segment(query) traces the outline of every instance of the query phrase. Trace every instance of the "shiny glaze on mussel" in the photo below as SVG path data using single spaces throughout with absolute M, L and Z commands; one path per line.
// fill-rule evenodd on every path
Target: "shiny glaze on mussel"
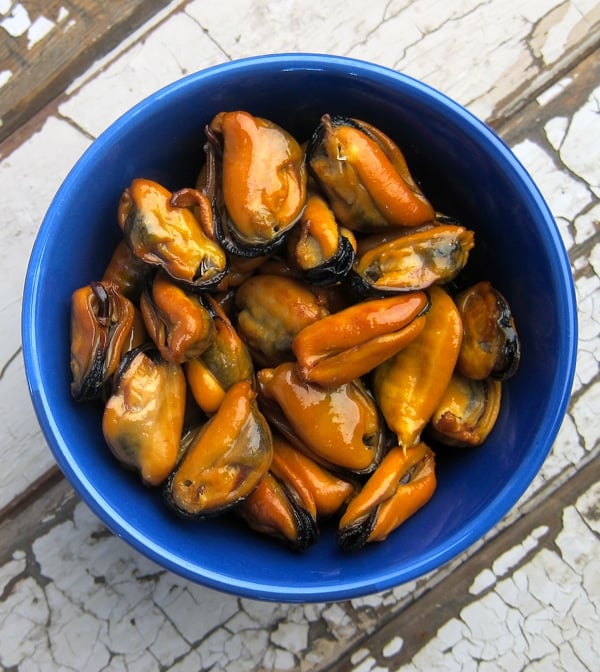
M 330 517 L 339 511 L 345 502 L 349 500 L 355 489 L 355 484 L 341 478 L 326 470 L 279 435 L 273 434 L 273 460 L 268 474 L 258 487 L 236 510 L 252 529 L 284 541 L 288 546 L 297 551 L 302 551 L 317 540 L 319 533 L 318 524 L 320 520 Z
M 431 301 L 424 328 L 406 347 L 377 367 L 373 377 L 373 391 L 379 407 L 390 429 L 395 433 L 400 446 L 407 448 L 418 442 L 422 431 L 440 402 L 454 370 L 462 339 L 462 323 L 457 308 L 449 294 L 442 287 L 433 286 L 428 291 Z
M 323 285 L 333 284 L 343 280 L 352 267 L 355 258 L 356 240 L 353 234 L 349 229 L 339 226 L 327 202 L 319 193 L 309 190 L 306 207 L 301 217 L 288 238 L 287 245 L 288 258 L 293 266 L 299 269 L 302 277 L 312 284 Z
M 139 471 L 143 482 L 149 485 L 160 485 L 172 471 L 177 460 L 185 413 L 186 387 L 183 371 L 179 365 L 166 361 L 152 344 L 144 344 L 128 352 L 124 357 L 114 378 L 112 394 L 106 403 L 102 423 L 104 438 L 114 456 L 124 465 Z
M 329 388 L 303 381 L 299 376 L 295 362 L 288 362 L 271 369 L 262 369 L 256 373 L 261 408 L 274 428 L 279 430 L 293 445 L 327 468 L 337 473 L 363 475 L 372 472 L 380 462 L 385 445 L 385 429 L 374 401 L 360 380 Z
M 206 295 L 206 302 L 211 313 L 214 326 L 214 337 L 202 354 L 188 361 L 184 366 L 187 381 L 195 401 L 205 413 L 211 414 L 217 411 L 227 390 L 236 383 L 244 380 L 252 382 L 254 377 L 254 366 L 249 351 L 219 303 L 213 297 Z
M 298 373 L 303 380 L 329 387 L 349 382 L 364 375 L 408 345 L 424 328 L 430 300 L 425 292 L 413 292 L 397 296 L 361 302 L 325 317 L 304 328 L 294 339 L 292 348 L 298 363 Z
M 140 295 L 143 290 L 146 277 L 151 267 L 135 255 L 127 243 L 122 238 L 115 248 L 102 277 L 102 282 L 111 282 L 117 285 L 120 292 L 136 304 L 139 300 Z
M 457 370 L 467 377 L 481 380 L 490 376 L 499 380 L 506 380 L 515 374 L 520 361 L 520 343 L 511 309 L 505 297 L 487 281 L 481 281 L 459 293 L 455 299 L 464 327 L 464 337 L 457 364 Z
M 355 231 L 369 231 L 401 226 L 417 226 L 433 220 L 435 212 L 410 174 L 402 152 L 388 136 L 371 125 L 359 120 L 325 114 L 310 140 L 306 150 L 308 163 L 316 182 L 326 195 L 339 223 Z
M 145 336 L 142 324 L 134 304 L 122 294 L 115 283 L 102 281 L 91 283 L 75 291 L 71 298 L 70 341 L 71 394 L 76 401 L 97 399 L 101 398 L 124 353 L 144 340 Z
M 236 329 L 247 345 L 256 363 L 263 367 L 272 367 L 284 361 L 289 361 L 294 358 L 291 349 L 292 341 L 302 328 L 320 319 L 329 312 L 320 297 L 308 284 L 296 279 L 279 275 L 266 273 L 253 276 L 243 283 L 237 290 L 235 296 L 235 308 L 237 315 L 235 322 Z
M 446 445 L 461 447 L 480 446 L 487 438 L 496 422 L 500 410 L 502 385 L 500 381 L 490 378 L 478 380 L 468 378 L 455 371 L 445 391 L 441 401 L 431 418 L 429 428 L 429 436 Z
M 286 131 L 272 121 L 254 116 L 244 110 L 218 113 L 206 128 L 207 141 L 205 145 L 206 163 L 198 181 L 198 187 L 207 194 L 212 202 L 219 241 L 227 251 L 243 256 L 258 256 L 271 252 L 280 244 L 301 215 L 306 203 L 307 176 L 303 151 L 297 141 Z
M 453 280 L 464 268 L 468 260 L 470 251 L 474 246 L 474 233 L 462 226 L 453 224 L 435 224 L 421 227 L 413 231 L 379 235 L 375 234 L 362 240 L 358 245 L 357 258 L 353 266 L 352 279 L 358 290 L 367 293 L 383 294 L 424 289 L 434 284 L 445 284 Z
M 292 497 L 285 487 L 270 471 L 265 476 L 252 493 L 236 507 L 235 512 L 243 518 L 251 529 L 257 532 L 282 541 L 291 549 L 298 552 L 302 552 L 316 542 L 319 536 L 319 531 L 316 520 Z
M 371 475 L 357 495 L 351 500 L 339 522 L 337 540 L 341 550 L 354 551 L 360 549 L 367 543 L 384 540 L 394 530 L 429 501 L 433 495 L 437 484 L 435 472 L 435 458 L 433 452 L 425 443 L 421 442 L 407 449 L 397 446 L 390 449 L 375 472 Z
M 206 306 L 202 296 L 187 290 L 172 281 L 166 273 L 159 271 L 148 281 L 140 299 L 140 309 L 148 334 L 156 345 L 164 358 L 175 363 L 182 363 L 201 355 L 212 342 L 215 332 L 212 316 Z
M 117 218 L 127 243 L 135 255 L 149 265 L 160 267 L 175 280 L 199 290 L 213 287 L 221 281 L 226 272 L 226 255 L 222 248 L 204 232 L 213 230 L 212 209 L 206 197 L 202 213 L 207 222 L 199 221 L 189 207 L 180 207 L 172 202 L 173 194 L 161 185 L 153 181 L 139 178 L 134 180 L 121 196 Z
M 283 484 L 293 497 L 310 515 L 316 521 L 329 518 L 337 513 L 354 492 L 356 484 L 332 473 L 319 464 L 305 453 L 297 449 L 287 440 L 280 435 L 275 434 L 273 459 L 270 470 L 273 475 Z
M 184 517 L 202 518 L 226 511 L 245 499 L 257 486 L 264 477 L 270 466 L 273 452 L 272 433 L 256 402 L 256 394 L 249 382 L 243 381 L 232 386 L 226 393 L 216 413 L 204 424 L 188 433 L 184 440 L 183 455 L 177 467 L 165 483 L 164 496 L 169 506 L 176 512 Z

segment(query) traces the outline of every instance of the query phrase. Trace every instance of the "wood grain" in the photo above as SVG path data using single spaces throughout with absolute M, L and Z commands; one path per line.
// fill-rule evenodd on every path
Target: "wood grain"
M 169 2 L 169 0 L 125 0 L 121 1 L 89 0 L 25 0 L 13 3 L 9 13 L 0 16 L 0 115 L 0 142 L 63 90 L 75 77 L 83 72 L 98 58 L 117 46 L 121 40 Z

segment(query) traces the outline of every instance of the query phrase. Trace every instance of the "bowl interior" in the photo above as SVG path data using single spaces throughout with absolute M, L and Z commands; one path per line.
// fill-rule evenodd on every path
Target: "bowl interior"
M 257 57 L 216 67 L 190 76 L 154 94 L 115 123 L 94 143 L 72 170 L 49 208 L 34 247 L 27 276 L 23 312 L 24 357 L 31 393 L 41 426 L 61 468 L 82 497 L 113 531 L 165 567 L 216 588 L 256 598 L 298 601 L 321 601 L 346 598 L 381 590 L 416 577 L 444 563 L 478 539 L 512 507 L 537 472 L 549 450 L 563 416 L 572 381 L 576 343 L 575 301 L 568 261 L 553 220 L 541 196 L 515 157 L 491 131 L 453 102 L 424 85 L 392 71 L 358 61 L 313 55 Z M 325 112 L 363 118 L 387 132 L 402 147 L 412 171 L 437 209 L 453 215 L 475 231 L 476 247 L 468 265 L 475 279 L 487 278 L 504 293 L 512 307 L 522 341 L 522 363 L 516 376 L 505 385 L 500 419 L 486 444 L 477 450 L 448 453 L 438 457 L 438 488 L 432 501 L 383 543 L 349 556 L 336 550 L 333 526 L 323 525 L 320 541 L 303 555 L 292 554 L 276 542 L 255 535 L 231 517 L 196 523 L 178 520 L 165 508 L 157 492 L 143 487 L 134 475 L 121 469 L 110 455 L 102 437 L 100 407 L 73 404 L 69 395 L 69 316 L 71 292 L 100 276 L 121 234 L 115 221 L 118 197 L 134 176 L 155 179 L 172 190 L 193 184 L 202 159 L 203 127 L 217 111 L 241 108 L 279 123 L 301 140 L 307 138 Z

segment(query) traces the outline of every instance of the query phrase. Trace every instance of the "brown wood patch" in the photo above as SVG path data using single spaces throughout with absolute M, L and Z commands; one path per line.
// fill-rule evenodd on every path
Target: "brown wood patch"
M 170 0 L 73 0 L 23 0 L 12 2 L 10 8 L 0 15 L 0 142 L 52 99 L 62 92 L 72 79 L 82 73 L 97 59 L 115 47 L 130 33 Z

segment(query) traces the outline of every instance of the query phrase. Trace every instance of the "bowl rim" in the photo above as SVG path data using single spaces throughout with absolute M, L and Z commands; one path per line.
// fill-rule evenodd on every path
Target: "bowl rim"
M 214 65 L 190 74 L 162 87 L 139 102 L 112 122 L 83 153 L 68 173 L 50 204 L 35 238 L 26 272 L 22 307 L 21 326 L 26 379 L 36 415 L 45 438 L 62 472 L 83 500 L 111 531 L 158 564 L 193 581 L 225 592 L 256 599 L 290 602 L 326 601 L 352 598 L 384 590 L 416 578 L 442 566 L 480 539 L 505 516 L 530 484 L 547 456 L 565 415 L 575 374 L 578 329 L 574 283 L 567 253 L 554 218 L 539 189 L 527 171 L 505 142 L 486 124 L 457 102 L 428 84 L 388 67 L 355 58 L 317 53 L 284 53 L 252 56 Z M 250 581 L 211 571 L 187 561 L 154 542 L 129 524 L 100 493 L 79 467 L 68 447 L 59 439 L 60 433 L 44 387 L 36 349 L 35 315 L 40 283 L 40 265 L 47 240 L 52 232 L 50 226 L 52 214 L 68 196 L 69 186 L 76 179 L 82 163 L 93 160 L 95 153 L 125 132 L 126 126 L 149 107 L 167 99 L 180 89 L 222 73 L 253 68 L 257 66 L 277 68 L 281 71 L 335 70 L 337 74 L 351 74 L 408 85 L 414 94 L 434 101 L 449 110 L 493 146 L 525 185 L 548 226 L 549 243 L 556 255 L 563 296 L 559 308 L 571 339 L 564 352 L 562 384 L 555 389 L 551 404 L 545 416 L 545 440 L 547 451 L 537 451 L 537 459 L 530 462 L 498 494 L 488 507 L 470 521 L 468 529 L 463 528 L 425 556 L 404 566 L 401 571 L 392 571 L 368 580 L 355 580 L 341 576 L 335 585 L 318 586 L 280 585 Z

